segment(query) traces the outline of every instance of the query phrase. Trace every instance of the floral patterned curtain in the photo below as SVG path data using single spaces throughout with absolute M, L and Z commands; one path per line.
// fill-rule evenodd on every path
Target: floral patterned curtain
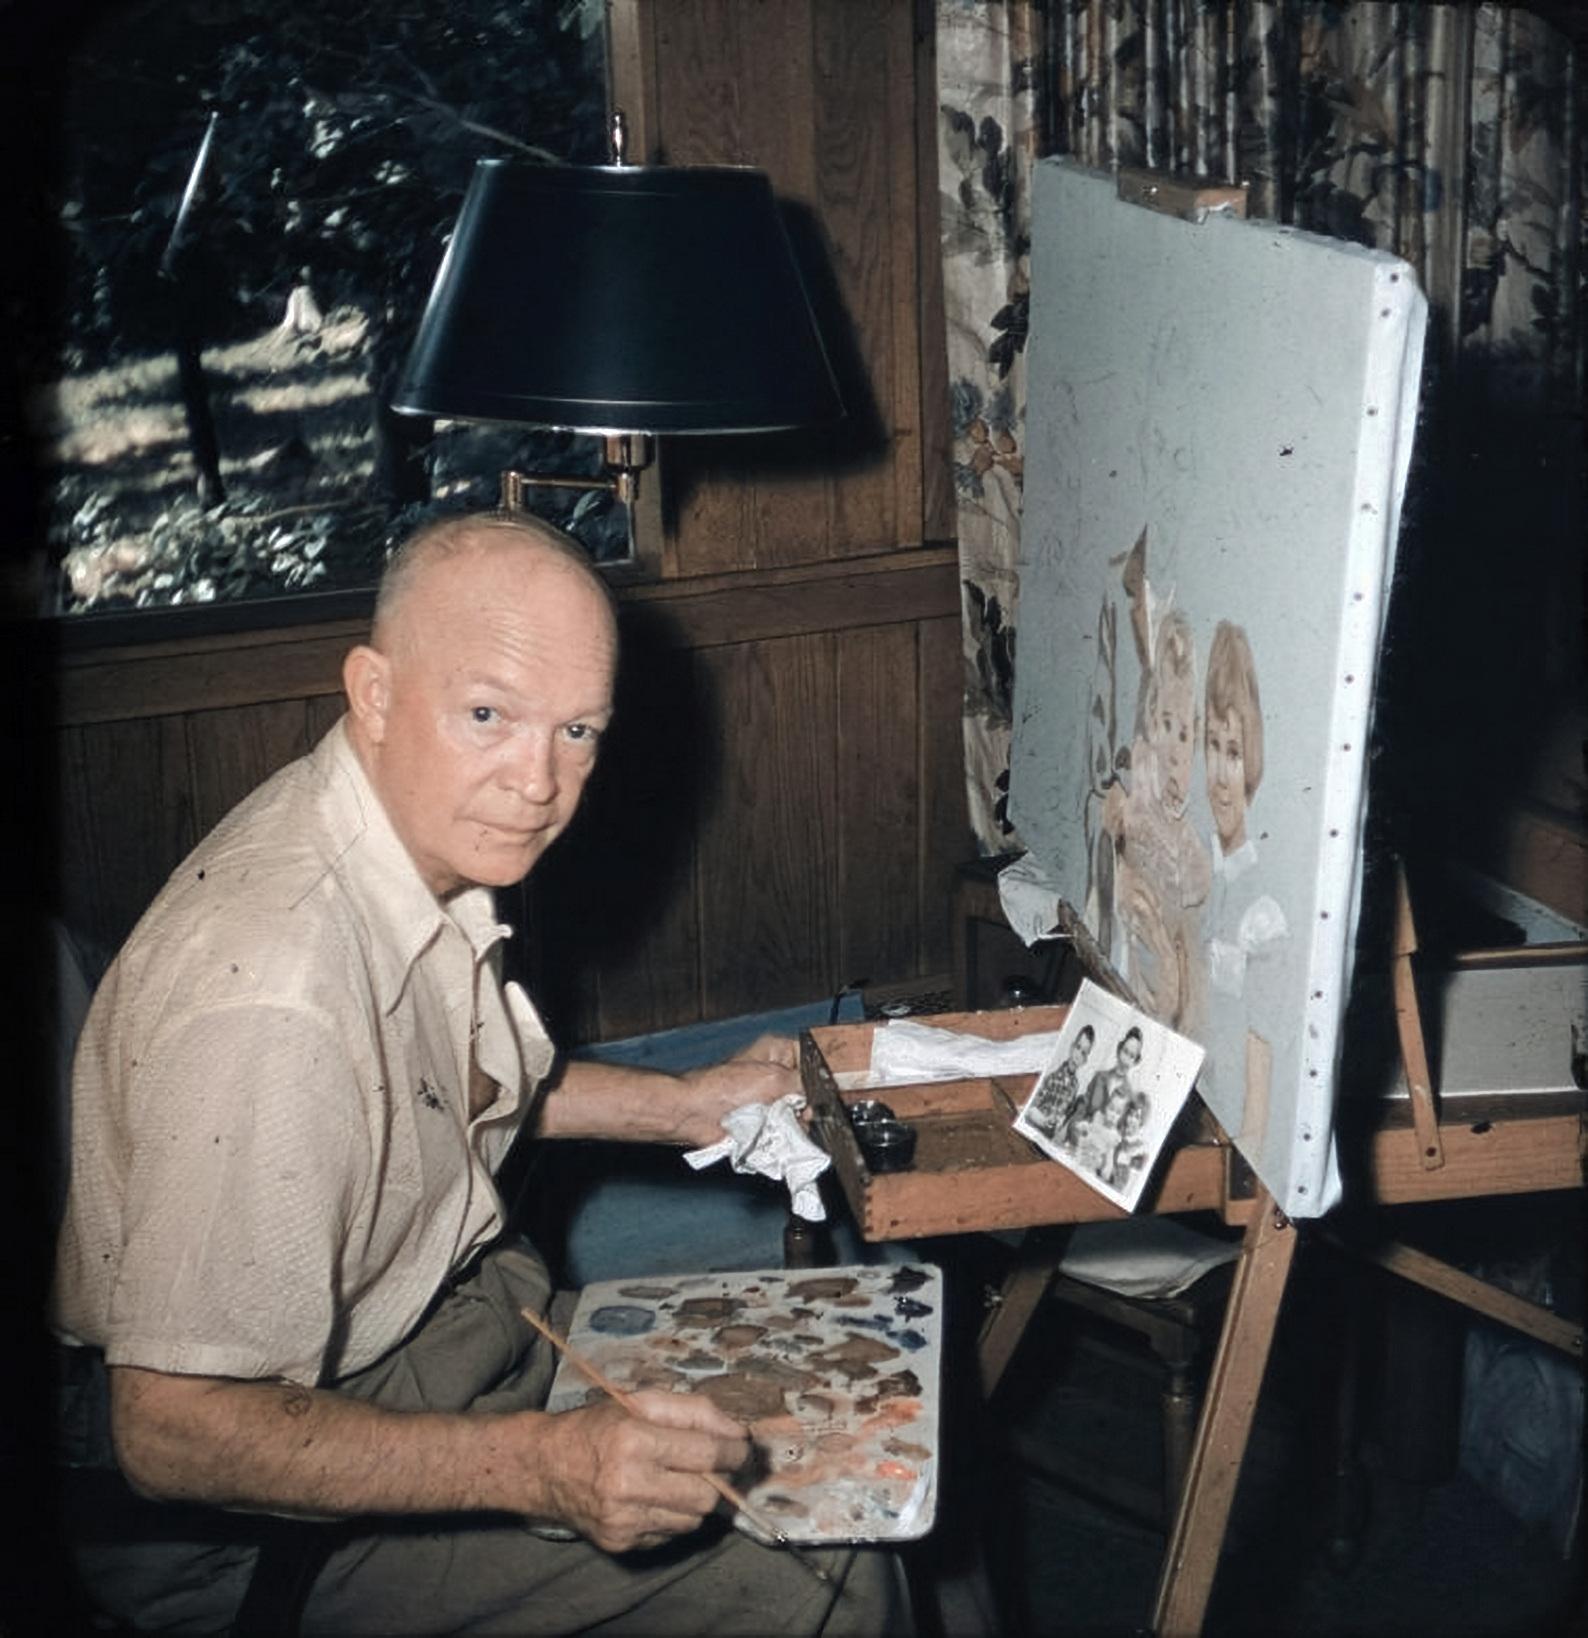
M 942 230 L 965 632 L 967 781 L 978 844 L 990 853 L 1020 846 L 1005 813 L 1016 625 L 1031 165 L 1038 154 L 1067 153 L 1097 167 L 1127 164 L 1250 184 L 1249 213 L 1392 251 L 1414 266 L 1432 307 L 1422 426 L 1398 574 L 1439 569 L 1392 622 L 1385 657 L 1427 655 L 1427 639 L 1467 659 L 1446 681 L 1451 715 L 1540 719 L 1538 694 L 1574 696 L 1581 630 L 1581 509 L 1583 80 L 1569 41 L 1541 17 L 1516 6 L 1273 0 L 937 0 Z M 1521 647 L 1534 662 L 1497 685 L 1492 660 Z M 1500 550 L 1503 575 L 1489 550 L 1448 550 L 1453 531 Z

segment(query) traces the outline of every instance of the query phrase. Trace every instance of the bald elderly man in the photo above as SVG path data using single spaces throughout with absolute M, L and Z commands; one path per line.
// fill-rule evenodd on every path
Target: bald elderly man
M 305 1632 L 880 1632 L 899 1623 L 892 1560 L 874 1552 L 827 1555 L 838 1594 L 785 1555 L 723 1528 L 709 1476 L 731 1476 L 749 1457 L 744 1429 L 699 1395 L 639 1394 L 637 1418 L 607 1401 L 552 1417 L 541 1410 L 555 1363 L 518 1311 L 547 1308 L 551 1282 L 533 1250 L 507 1233 L 493 1172 L 524 1122 L 536 1135 L 707 1144 L 728 1109 L 795 1088 L 789 1042 L 761 1041 L 730 1062 L 684 1076 L 574 1063 L 554 1070 L 554 1050 L 525 994 L 498 979 L 499 926 L 489 890 L 521 881 L 573 817 L 611 717 L 617 638 L 610 594 L 572 541 L 535 523 L 474 516 L 425 527 L 395 555 L 379 593 L 371 640 L 346 656 L 347 713 L 311 754 L 276 774 L 227 816 L 173 875 L 105 977 L 80 1042 L 73 1088 L 73 1169 L 52 1309 L 77 1391 L 80 1461 L 101 1426 L 127 1489 L 81 1528 L 76 1558 L 93 1604 L 142 1628 L 271 1630 L 296 1619 Z

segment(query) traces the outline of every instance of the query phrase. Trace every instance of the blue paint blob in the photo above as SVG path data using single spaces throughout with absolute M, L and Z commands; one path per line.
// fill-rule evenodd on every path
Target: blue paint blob
M 889 1331 L 892 1323 L 891 1317 L 884 1315 L 870 1316 L 836 1315 L 840 1324 L 848 1326 L 872 1329 L 884 1332 Z
M 609 1305 L 596 1309 L 590 1316 L 588 1322 L 590 1329 L 606 1335 L 635 1336 L 646 1333 L 654 1327 L 656 1317 L 653 1310 L 633 1305 Z
M 905 1296 L 900 1296 L 895 1299 L 894 1307 L 897 1314 L 906 1318 L 918 1318 L 934 1312 L 932 1305 L 925 1304 Z
M 925 1346 L 927 1341 L 926 1337 L 913 1329 L 906 1329 L 892 1335 L 892 1339 L 902 1347 L 910 1351 L 915 1351 Z

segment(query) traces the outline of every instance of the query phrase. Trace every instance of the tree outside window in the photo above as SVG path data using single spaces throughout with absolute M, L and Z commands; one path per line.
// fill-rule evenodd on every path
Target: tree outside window
M 593 473 L 601 460 L 596 440 L 508 427 L 468 427 L 393 415 L 387 404 L 477 158 L 513 154 L 532 164 L 605 160 L 604 5 L 586 0 L 141 0 L 112 6 L 70 46 L 49 211 L 60 232 L 60 273 L 31 341 L 29 422 L 46 483 L 51 572 L 44 613 L 77 613 L 236 600 L 369 585 L 390 545 L 431 510 L 492 506 L 504 466 Z M 627 513 L 606 495 L 546 490 L 543 509 L 606 559 L 628 552 Z

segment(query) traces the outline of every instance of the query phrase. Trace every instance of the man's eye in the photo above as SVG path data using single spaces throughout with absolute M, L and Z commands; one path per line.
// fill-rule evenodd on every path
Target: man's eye
M 600 730 L 589 724 L 579 723 L 569 724 L 565 731 L 568 738 L 574 741 L 592 744 L 600 738 Z
M 470 708 L 470 720 L 477 725 L 489 725 L 498 720 L 498 714 L 495 708 L 483 705 L 477 705 Z

